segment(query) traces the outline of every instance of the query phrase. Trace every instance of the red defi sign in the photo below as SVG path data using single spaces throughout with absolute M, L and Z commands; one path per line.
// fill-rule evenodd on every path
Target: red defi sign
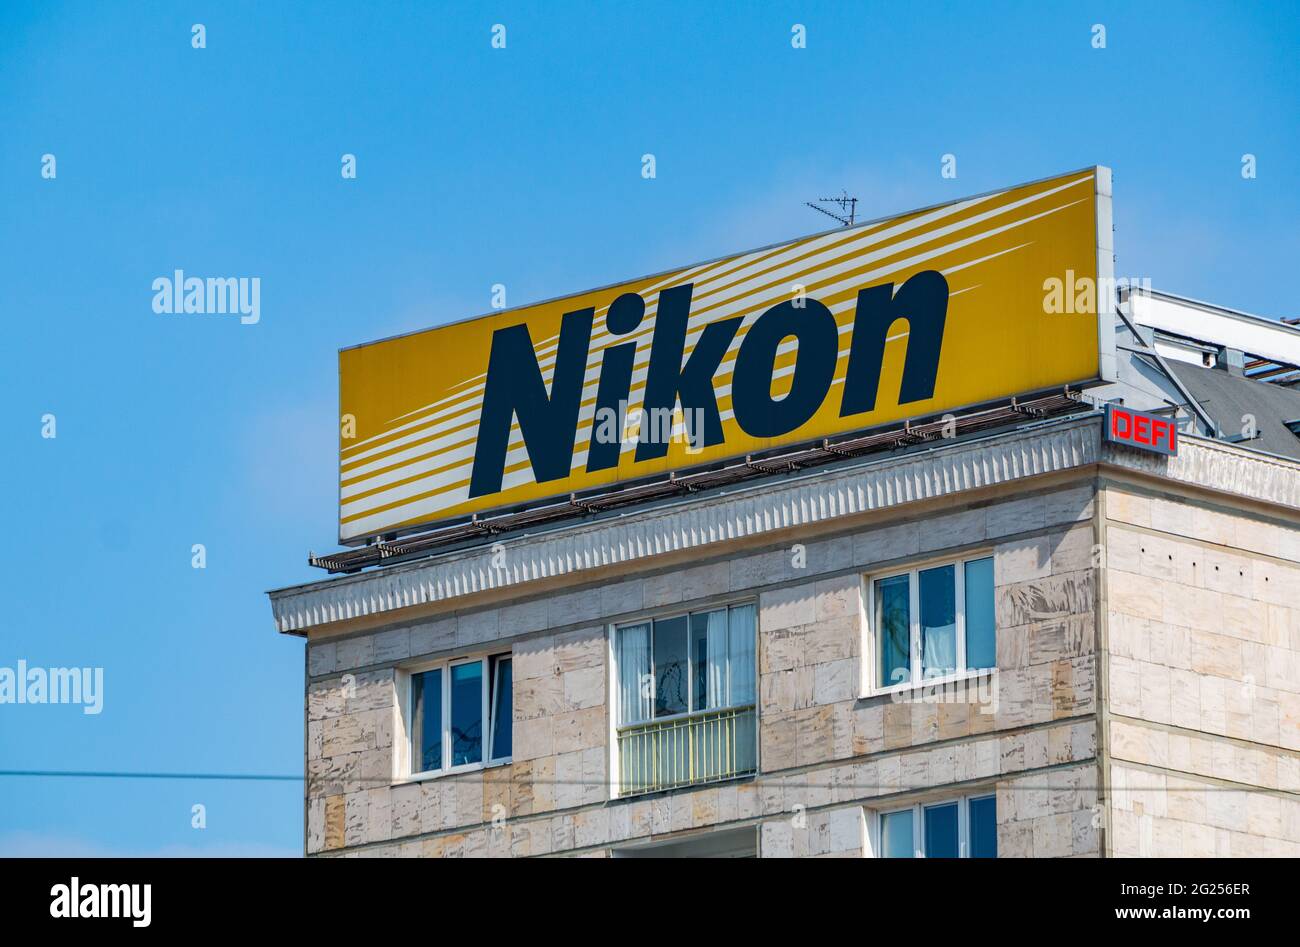
M 1149 413 L 1137 411 L 1112 403 L 1107 403 L 1105 415 L 1105 439 L 1110 442 L 1127 445 L 1141 450 L 1173 456 L 1177 454 L 1177 429 L 1174 420 Z

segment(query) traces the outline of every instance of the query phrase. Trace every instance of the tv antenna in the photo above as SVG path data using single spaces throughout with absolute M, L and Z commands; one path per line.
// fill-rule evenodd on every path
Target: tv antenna
M 847 191 L 842 190 L 841 197 L 821 198 L 814 202 L 805 202 L 806 206 L 833 218 L 845 226 L 852 226 L 855 221 L 857 198 L 848 196 Z M 838 206 L 840 213 L 835 213 L 822 206 L 823 204 Z

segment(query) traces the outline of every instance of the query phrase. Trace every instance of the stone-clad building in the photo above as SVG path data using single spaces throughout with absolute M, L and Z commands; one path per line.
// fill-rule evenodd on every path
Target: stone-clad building
M 1300 856 L 1300 435 L 1300 395 L 1278 371 L 1267 381 L 1246 376 L 1300 362 L 1300 329 L 1150 293 L 1127 301 L 1119 328 L 1120 382 L 1056 412 L 598 515 L 474 542 L 270 594 L 279 632 L 306 637 L 306 854 L 376 856 L 1039 856 Z M 1113 399 L 1178 420 L 1178 454 L 1168 457 L 1105 441 L 1100 401 Z M 1238 324 L 1272 333 L 1282 350 L 1234 349 Z M 1252 419 L 1223 415 L 1228 395 L 1260 408 Z

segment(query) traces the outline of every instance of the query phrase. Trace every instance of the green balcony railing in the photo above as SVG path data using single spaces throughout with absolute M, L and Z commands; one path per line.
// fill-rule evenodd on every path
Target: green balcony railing
M 751 704 L 626 726 L 618 730 L 619 778 L 619 796 L 627 796 L 723 780 L 754 773 L 756 769 L 756 711 Z

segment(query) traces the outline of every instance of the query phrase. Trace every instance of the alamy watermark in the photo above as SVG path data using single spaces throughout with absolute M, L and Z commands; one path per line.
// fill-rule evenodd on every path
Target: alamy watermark
M 981 714 L 992 715 L 997 713 L 999 702 L 998 669 L 992 668 L 984 670 L 965 672 L 957 675 L 938 677 L 931 681 L 923 679 L 918 686 L 892 691 L 890 696 L 893 703 L 920 704 L 970 704 L 978 707 Z
M 703 408 L 687 408 L 679 412 L 675 409 L 659 407 L 650 409 L 630 410 L 627 400 L 621 400 L 616 411 L 613 407 L 601 407 L 595 412 L 593 438 L 597 443 L 634 445 L 638 443 L 661 444 L 671 443 L 679 425 L 682 440 L 687 446 L 687 453 L 697 453 L 705 447 L 706 415 Z
M 25 660 L 19 659 L 15 668 L 0 667 L 0 704 L 81 704 L 83 714 L 98 715 L 103 709 L 103 668 L 53 668 L 29 667 Z
M 117 918 L 130 919 L 134 928 L 148 927 L 151 922 L 151 905 L 152 885 L 148 883 L 106 884 L 83 883 L 74 875 L 67 884 L 56 884 L 51 889 L 50 916 L 54 918 Z
M 186 277 L 183 270 L 178 269 L 169 277 L 159 277 L 153 280 L 152 287 L 155 293 L 152 304 L 153 312 L 160 314 L 239 314 L 241 324 L 252 325 L 260 322 L 260 277 Z
M 1097 279 L 1087 276 L 1078 276 L 1073 269 L 1067 269 L 1063 277 L 1050 277 L 1043 281 L 1043 312 L 1050 314 L 1097 314 L 1099 304 L 1105 313 L 1113 313 L 1120 291 L 1149 293 L 1151 289 L 1151 278 L 1107 277 Z

